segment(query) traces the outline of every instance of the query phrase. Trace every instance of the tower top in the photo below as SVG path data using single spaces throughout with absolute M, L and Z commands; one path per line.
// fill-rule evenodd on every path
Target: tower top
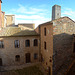
M 52 8 L 52 20 L 57 19 L 61 17 L 61 6 L 57 5 L 54 5 Z
M 56 4 L 52 7 L 62 7 L 60 5 L 56 5 Z

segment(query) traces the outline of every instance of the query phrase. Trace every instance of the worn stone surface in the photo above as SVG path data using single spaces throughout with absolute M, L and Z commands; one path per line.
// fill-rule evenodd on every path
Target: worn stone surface
M 56 72 L 54 71 L 57 71 L 63 63 L 67 57 L 73 53 L 73 35 L 75 32 L 75 22 L 68 18 L 69 17 L 63 17 L 65 18 L 61 18 L 53 21 L 53 60 L 54 58 L 53 63 L 53 69 L 55 74 Z

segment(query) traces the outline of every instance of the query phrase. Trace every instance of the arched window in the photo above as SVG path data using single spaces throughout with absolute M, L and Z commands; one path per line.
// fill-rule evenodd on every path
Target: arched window
M 46 28 L 44 28 L 44 34 L 46 37 Z
M 30 40 L 26 40 L 25 43 L 26 47 L 30 47 Z
M 20 55 L 16 55 L 15 57 L 15 61 L 20 61 Z
M 38 46 L 38 40 L 36 39 L 34 39 L 34 46 Z

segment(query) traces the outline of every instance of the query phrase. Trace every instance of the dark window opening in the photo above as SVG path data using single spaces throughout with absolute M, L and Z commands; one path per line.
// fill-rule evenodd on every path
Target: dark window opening
M 4 48 L 4 42 L 2 41 L 0 41 L 0 48 Z
M 21 56 L 17 55 L 16 54 L 15 61 L 20 61 L 20 57 Z
M 46 28 L 44 28 L 44 34 L 46 37 Z
M 36 38 L 34 41 L 34 46 L 38 46 L 38 40 Z
M 30 53 L 26 53 L 25 57 L 26 55 L 26 63 L 30 63 L 31 61 L 31 57 Z
M 46 51 L 46 42 L 44 42 L 44 48 Z
M 34 55 L 34 59 L 37 59 L 38 58 L 38 54 L 36 52 Z
M 25 41 L 26 47 L 30 47 L 30 40 L 27 40 Z
M 19 41 L 17 40 L 15 40 L 15 48 L 19 48 Z

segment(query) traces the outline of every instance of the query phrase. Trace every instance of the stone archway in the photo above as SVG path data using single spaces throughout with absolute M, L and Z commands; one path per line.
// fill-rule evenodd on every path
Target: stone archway
M 31 61 L 31 57 L 30 53 L 26 53 L 25 58 L 26 56 L 26 63 L 30 63 Z

